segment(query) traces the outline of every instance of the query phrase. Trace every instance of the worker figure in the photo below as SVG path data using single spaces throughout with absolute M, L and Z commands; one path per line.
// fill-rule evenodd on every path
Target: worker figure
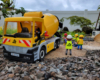
M 35 27 L 34 34 L 35 38 L 37 35 L 37 39 L 35 39 L 35 42 L 38 42 L 36 41 L 40 40 L 40 36 L 41 32 L 39 28 L 35 22 Z M 31 29 L 30 33 L 32 36 L 33 30 L 33 23 L 31 21 Z
M 66 44 L 67 38 L 67 33 L 64 33 L 64 38 L 63 36 L 64 42 L 64 46 Z
M 37 37 L 38 38 L 34 41 L 36 42 L 42 38 L 40 36 L 41 32 L 39 28 L 37 28 L 35 32 Z
M 65 46 L 66 50 L 66 56 L 68 52 L 69 49 L 70 51 L 70 55 L 72 55 L 72 36 L 70 35 L 67 36 L 66 47 Z
M 81 35 L 80 34 L 78 41 L 77 42 L 78 46 L 77 49 L 80 50 L 78 49 L 82 50 L 83 41 L 83 37 L 85 36 Z
M 75 42 L 73 42 L 75 48 L 76 47 L 78 46 L 77 42 L 79 38 L 77 33 L 76 35 L 75 33 L 75 39 L 74 37 Z
M 78 42 L 76 41 L 80 38 L 78 38 L 78 34 L 75 34 L 75 42 Z

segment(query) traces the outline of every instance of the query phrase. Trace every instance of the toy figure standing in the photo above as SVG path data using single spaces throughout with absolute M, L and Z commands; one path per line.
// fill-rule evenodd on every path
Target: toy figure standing
M 79 38 L 78 39 L 78 34 L 75 34 L 75 39 L 76 43 L 77 41 Z
M 66 44 L 67 38 L 67 33 L 64 33 L 64 38 L 63 36 L 64 42 L 64 46 Z
M 65 46 L 66 50 L 66 56 L 68 52 L 69 49 L 70 51 L 70 55 L 72 55 L 72 37 L 73 36 L 69 35 L 67 37 L 66 48 Z
M 83 37 L 85 36 L 81 35 L 80 34 L 78 41 L 77 42 L 78 46 L 77 49 L 80 50 L 78 49 L 82 50 L 83 41 Z
M 77 47 L 77 45 L 78 47 L 77 42 L 79 38 L 78 39 L 78 34 L 75 34 L 75 39 L 74 37 L 75 42 L 74 43 L 74 47 Z

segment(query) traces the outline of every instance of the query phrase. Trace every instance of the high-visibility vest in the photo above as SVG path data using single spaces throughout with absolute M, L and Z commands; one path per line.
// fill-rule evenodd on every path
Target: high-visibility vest
M 66 49 L 72 49 L 72 41 L 67 41 L 66 45 Z
M 77 42 L 79 38 L 77 38 L 79 37 L 75 38 L 76 43 Z

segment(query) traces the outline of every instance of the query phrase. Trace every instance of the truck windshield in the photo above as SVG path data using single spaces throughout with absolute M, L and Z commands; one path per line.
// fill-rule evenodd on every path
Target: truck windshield
M 4 29 L 6 29 L 6 33 L 5 36 L 14 37 L 28 38 L 31 38 L 32 36 L 33 22 L 27 21 L 24 21 L 20 22 L 8 22 L 7 24 L 7 28 Z
M 17 34 L 17 22 L 8 22 L 6 32 L 6 34 L 11 35 L 15 34 L 16 32 Z

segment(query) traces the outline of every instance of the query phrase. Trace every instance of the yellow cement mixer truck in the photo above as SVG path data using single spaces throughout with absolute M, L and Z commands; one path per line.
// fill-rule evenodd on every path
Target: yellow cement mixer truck
M 3 52 L 4 56 L 9 59 L 31 62 L 39 60 L 42 60 L 48 52 L 49 52 L 54 49 L 58 48 L 60 44 L 60 36 L 57 32 L 58 28 L 63 26 L 62 25 L 61 23 L 60 23 L 58 18 L 56 18 L 58 17 L 49 13 L 44 14 L 41 12 L 28 12 L 24 14 L 24 17 L 10 17 L 5 19 L 4 29 L 3 40 L 3 50 L 4 48 Z M 8 34 L 7 31 L 7 27 L 9 27 L 9 24 L 13 24 L 13 23 L 15 24 L 10 27 L 13 28 L 14 28 L 14 25 L 18 26 L 17 27 L 17 32 L 13 34 Z M 55 34 L 56 36 L 56 37 L 54 36 Z

